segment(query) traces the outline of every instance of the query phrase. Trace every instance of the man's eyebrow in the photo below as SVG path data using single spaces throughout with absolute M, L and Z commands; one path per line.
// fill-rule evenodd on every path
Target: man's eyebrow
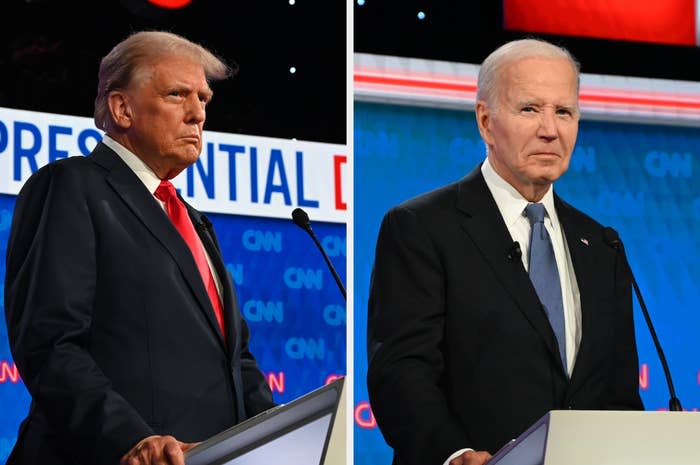
M 523 99 L 516 102 L 516 106 L 542 106 L 546 104 L 539 99 Z M 579 106 L 577 102 L 564 102 L 560 103 L 554 103 L 553 105 L 557 108 L 573 109 L 577 109 Z
M 521 106 L 541 106 L 542 104 L 541 100 L 535 99 L 524 99 L 516 102 L 516 105 Z
M 566 109 L 575 111 L 578 110 L 579 106 L 578 103 L 572 103 L 568 102 L 570 103 L 565 103 L 559 104 L 558 103 L 557 108 L 562 109 Z

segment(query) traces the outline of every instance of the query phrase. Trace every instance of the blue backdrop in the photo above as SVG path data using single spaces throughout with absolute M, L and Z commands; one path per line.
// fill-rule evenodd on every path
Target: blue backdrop
M 685 409 L 696 410 L 700 407 L 700 339 L 697 334 L 700 323 L 697 300 L 700 288 L 700 186 L 695 171 L 700 169 L 700 129 L 664 126 L 583 121 L 569 171 L 555 184 L 555 189 L 563 198 L 601 222 L 618 230 L 670 365 L 677 393 Z M 376 238 L 383 214 L 392 206 L 413 196 L 461 178 L 485 158 L 485 153 L 472 112 L 365 103 L 356 103 L 354 155 L 355 176 L 354 267 L 355 297 L 354 321 L 355 341 L 354 369 L 355 377 L 355 464 L 391 464 L 391 451 L 385 444 L 367 405 L 366 372 L 366 306 Z M 640 387 L 642 398 L 648 411 L 667 408 L 669 397 L 663 373 L 640 309 L 635 302 L 635 321 L 640 362 Z
M 289 220 L 215 214 L 208 214 L 218 235 L 224 259 L 236 285 L 241 310 L 251 329 L 251 349 L 269 380 L 276 402 L 286 402 L 325 384 L 332 377 L 346 374 L 346 325 L 344 300 L 320 253 L 306 233 Z M 3 317 L 0 326 L 0 465 L 4 465 L 16 438 L 18 425 L 27 413 L 30 398 L 17 374 L 9 349 L 4 321 L 4 287 L 0 285 L 0 307 Z M 336 223 L 315 223 L 312 218 L 313 228 L 343 281 L 346 275 L 346 225 Z M 0 194 L 0 282 L 5 283 L 5 255 L 15 197 Z

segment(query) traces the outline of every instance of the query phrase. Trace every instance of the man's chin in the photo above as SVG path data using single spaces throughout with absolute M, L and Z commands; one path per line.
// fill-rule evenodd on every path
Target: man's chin
M 563 173 L 563 171 L 559 169 L 554 169 L 550 170 L 540 170 L 532 176 L 530 178 L 534 184 L 542 186 L 547 186 L 553 183 L 560 178 Z
M 167 179 L 172 179 L 191 165 L 195 163 L 199 159 L 199 154 L 196 155 L 192 154 L 178 154 L 178 155 L 169 159 L 168 163 L 163 165 L 163 169 L 167 170 Z
M 201 151 L 193 149 L 184 151 L 176 156 L 178 163 L 184 166 L 184 168 L 196 162 L 200 158 Z
M 563 166 L 561 159 L 557 159 L 550 162 L 539 163 L 538 166 L 533 169 L 532 174 L 535 175 L 531 177 L 534 179 L 540 179 L 544 182 L 552 183 L 562 176 L 566 170 L 567 166 Z

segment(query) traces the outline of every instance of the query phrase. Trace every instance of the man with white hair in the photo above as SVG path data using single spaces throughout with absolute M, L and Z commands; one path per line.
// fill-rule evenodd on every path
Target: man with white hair
M 475 119 L 488 151 L 484 162 L 461 180 L 402 203 L 386 213 L 378 237 L 368 310 L 368 386 L 372 408 L 387 443 L 394 449 L 394 465 L 483 464 L 499 449 L 552 409 L 644 409 L 638 391 L 638 364 L 632 314 L 630 278 L 617 253 L 603 241 L 603 226 L 563 201 L 553 192 L 553 183 L 567 170 L 577 136 L 579 117 L 579 66 L 567 50 L 541 40 L 527 39 L 507 43 L 488 56 L 480 68 Z

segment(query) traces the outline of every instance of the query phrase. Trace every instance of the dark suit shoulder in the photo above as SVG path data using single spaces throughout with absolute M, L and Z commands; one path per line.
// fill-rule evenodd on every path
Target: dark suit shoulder
M 485 197 L 490 197 L 480 170 L 480 164 L 468 174 L 459 180 L 424 193 L 407 200 L 392 208 L 387 212 L 386 217 L 391 217 L 403 213 L 409 213 L 426 225 L 443 226 L 448 222 L 452 223 L 459 216 L 470 213 L 469 208 L 465 208 L 465 199 L 470 199 L 466 204 L 482 205 Z
M 104 172 L 98 165 L 92 162 L 89 158 L 81 156 L 74 156 L 68 158 L 57 160 L 42 167 L 30 176 L 21 189 L 19 195 L 21 197 L 31 190 L 35 190 L 41 186 L 56 185 L 69 187 L 72 191 L 78 189 L 80 185 L 84 184 L 88 175 L 92 173 Z
M 592 231 L 602 230 L 605 226 L 584 212 L 573 206 L 555 194 L 555 204 L 559 216 L 562 221 L 571 221 L 576 222 L 579 228 Z
M 392 209 L 407 209 L 419 213 L 436 209 L 454 206 L 458 189 L 458 181 L 450 184 L 440 187 L 416 196 L 401 203 Z
M 34 176 L 44 172 L 61 173 L 65 173 L 69 174 L 74 173 L 81 173 L 87 170 L 100 169 L 97 164 L 94 163 L 90 155 L 86 156 L 72 156 L 67 158 L 63 158 L 52 162 L 45 165 L 31 176 Z
M 452 219 L 456 211 L 454 207 L 456 202 L 457 184 L 452 183 L 414 197 L 392 207 L 385 213 L 380 230 L 380 237 L 390 228 L 399 237 L 409 235 L 416 239 L 420 236 L 426 239 L 440 233 L 441 224 L 452 223 Z
M 482 189 L 481 183 L 485 189 L 485 185 L 481 171 L 481 164 L 479 164 L 469 173 L 457 181 L 447 184 L 411 198 L 394 207 L 394 209 L 403 209 L 412 211 L 418 213 L 441 211 L 453 211 L 459 201 L 459 197 L 465 195 L 469 196 L 474 195 L 479 196 Z

